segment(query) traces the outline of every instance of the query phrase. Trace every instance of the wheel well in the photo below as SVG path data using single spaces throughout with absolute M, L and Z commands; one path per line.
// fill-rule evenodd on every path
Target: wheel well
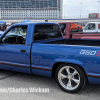
M 86 78 L 87 79 L 85 70 L 82 68 L 83 67 L 77 64 L 70 63 L 58 62 L 59 63 L 55 63 L 53 66 L 52 73 L 52 77 L 55 77 L 55 74 L 57 69 L 59 65 L 64 64 L 72 64 L 78 66 L 80 69 L 81 67 L 81 71 L 82 69 Z
M 58 66 L 64 63 L 60 62 L 57 62 L 59 63 L 55 63 L 53 66 L 52 73 L 52 77 L 55 77 L 55 74 Z

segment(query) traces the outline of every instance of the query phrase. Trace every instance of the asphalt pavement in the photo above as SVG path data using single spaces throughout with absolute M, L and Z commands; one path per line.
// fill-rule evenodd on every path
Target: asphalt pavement
M 0 100 L 100 100 L 100 85 L 95 85 L 87 84 L 82 90 L 77 93 L 72 94 L 68 93 L 65 92 L 60 89 L 55 80 L 56 79 L 40 76 L 27 74 L 15 72 L 8 71 L 2 70 L 0 70 Z M 32 88 L 36 89 L 38 88 L 45 89 L 49 89 L 49 91 L 47 92 L 32 91 L 28 90 Z M 24 90 L 20 91 L 16 90 L 17 89 L 25 89 L 28 91 L 22 91 Z M 4 90 L 7 89 L 12 89 L 14 90 L 6 91 Z

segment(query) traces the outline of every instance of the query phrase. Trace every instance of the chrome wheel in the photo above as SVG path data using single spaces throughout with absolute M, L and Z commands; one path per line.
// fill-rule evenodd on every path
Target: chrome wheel
M 65 66 L 61 68 L 58 73 L 58 80 L 59 82 L 62 86 L 63 87 L 66 89 L 70 90 L 74 90 L 75 89 L 79 86 L 80 82 L 80 76 L 77 70 L 70 66 Z

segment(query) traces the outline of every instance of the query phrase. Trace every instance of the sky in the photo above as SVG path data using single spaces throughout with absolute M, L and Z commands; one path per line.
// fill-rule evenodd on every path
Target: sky
M 100 1 L 100 0 L 63 0 L 64 3 L 63 4 L 64 12 L 66 12 L 62 15 L 65 16 L 81 16 L 79 15 L 84 16 L 88 16 L 89 13 L 98 13 L 99 12 L 100 14 L 100 2 L 96 2 L 99 1 Z M 81 8 L 82 5 L 82 10 Z M 80 4 L 81 3 L 83 4 Z

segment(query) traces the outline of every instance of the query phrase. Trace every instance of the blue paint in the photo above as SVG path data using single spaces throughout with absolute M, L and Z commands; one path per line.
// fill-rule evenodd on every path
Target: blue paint
M 52 70 L 55 63 L 60 63 L 58 62 L 66 63 L 70 63 L 80 65 L 84 70 L 86 74 L 90 74 L 91 76 L 96 74 L 98 77 L 100 74 L 100 56 L 92 55 L 90 55 L 80 54 L 81 50 L 89 50 L 97 52 L 100 51 L 100 47 L 86 46 L 76 46 L 56 44 L 49 44 L 45 43 L 48 42 L 56 40 L 60 40 L 64 39 L 62 37 L 58 38 L 51 39 L 38 41 L 39 42 L 34 41 L 34 33 L 35 27 L 36 25 L 45 24 L 57 24 L 55 23 L 40 22 L 36 22 L 34 23 L 19 23 L 12 26 L 5 32 L 4 33 L 1 38 L 9 31 L 9 29 L 15 26 L 23 25 L 27 25 L 28 27 L 26 40 L 26 44 L 24 45 L 18 45 L 2 44 L 1 42 L 0 47 L 0 68 L 3 69 L 15 71 L 27 73 L 41 75 L 51 77 L 52 75 Z M 92 83 L 99 83 L 100 79 L 94 78 L 92 78 L 88 77 L 89 82 Z M 26 53 L 21 53 L 20 50 L 22 49 L 26 50 Z M 15 65 L 16 63 L 16 67 Z M 24 68 L 23 66 L 24 64 Z

